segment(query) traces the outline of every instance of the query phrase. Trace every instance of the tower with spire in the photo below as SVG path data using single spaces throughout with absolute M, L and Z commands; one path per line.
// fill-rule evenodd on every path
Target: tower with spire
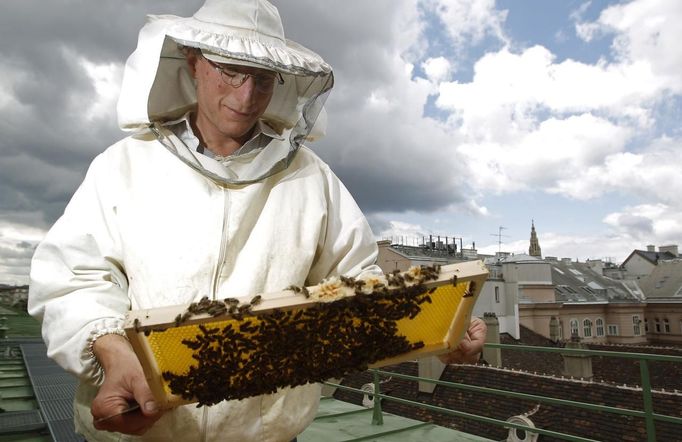
M 537 236 L 534 224 L 534 220 L 532 220 L 532 223 L 530 240 L 529 255 L 534 256 L 540 258 L 542 257 L 541 250 Z

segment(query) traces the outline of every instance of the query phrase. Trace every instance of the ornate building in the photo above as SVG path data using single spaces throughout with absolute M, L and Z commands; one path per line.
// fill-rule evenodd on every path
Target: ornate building
M 536 232 L 534 225 L 534 221 L 532 221 L 531 235 L 530 240 L 529 255 L 535 257 L 542 258 L 541 248 L 540 247 Z

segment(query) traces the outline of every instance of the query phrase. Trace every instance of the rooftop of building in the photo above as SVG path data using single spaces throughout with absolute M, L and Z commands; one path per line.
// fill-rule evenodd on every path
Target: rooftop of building
M 455 384 L 502 390 L 518 394 L 537 395 L 577 402 L 584 402 L 634 410 L 642 409 L 643 403 L 639 368 L 636 360 L 623 359 L 615 363 L 613 358 L 593 357 L 594 380 L 576 379 L 562 376 L 563 360 L 560 354 L 537 353 L 502 349 L 502 367 L 493 367 L 482 363 L 475 365 L 448 365 L 439 380 Z M 505 421 L 515 416 L 526 415 L 537 428 L 569 434 L 589 440 L 611 441 L 646 440 L 644 419 L 569 406 L 542 403 L 529 399 L 515 398 L 438 385 L 431 394 L 420 392 L 416 382 L 397 377 L 396 373 L 417 376 L 418 370 L 416 361 L 383 368 L 381 372 L 395 373 L 392 377 L 384 373 L 382 391 L 399 398 Z M 385 399 L 381 408 L 391 413 L 425 421 L 495 440 L 504 440 L 508 433 L 507 429 L 470 419 L 422 409 Z M 650 363 L 653 405 L 655 412 L 673 416 L 682 416 L 682 395 L 680 381 L 671 382 L 671 378 L 682 379 L 682 364 Z M 682 355 L 681 348 L 601 346 L 612 351 Z M 503 342 L 514 344 L 552 346 L 556 344 L 522 327 L 521 339 L 503 338 Z M 664 422 L 656 422 L 656 440 L 677 440 L 680 433 L 680 425 Z M 360 373 L 345 379 L 344 384 L 358 388 L 371 380 L 371 373 Z M 361 394 L 337 390 L 335 397 L 358 404 L 363 400 Z
M 682 299 L 682 259 L 672 259 L 674 260 L 661 261 L 654 267 L 649 275 L 642 277 L 637 281 L 643 292 L 647 294 L 647 299 L 652 299 L 673 298 Z
M 605 276 L 597 269 L 587 263 L 561 260 L 563 261 L 549 261 L 552 271 L 552 283 L 555 287 L 555 296 L 557 301 L 566 303 L 573 302 L 581 302 L 594 303 L 599 302 L 622 303 L 633 303 L 643 301 L 641 292 L 635 284 L 629 284 L 621 280 L 616 280 Z

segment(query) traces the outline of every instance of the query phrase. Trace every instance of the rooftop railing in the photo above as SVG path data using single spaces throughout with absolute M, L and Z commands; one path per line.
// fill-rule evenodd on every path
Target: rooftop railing
M 542 404 L 558 405 L 643 419 L 645 426 L 647 442 L 656 442 L 656 423 L 665 422 L 680 426 L 679 434 L 682 438 L 682 418 L 654 412 L 649 366 L 650 362 L 661 362 L 682 363 L 682 356 L 675 356 L 626 352 L 565 348 L 543 347 L 520 345 L 497 344 L 489 343 L 485 348 L 547 353 L 557 353 L 563 355 L 583 355 L 634 360 L 639 361 L 640 383 L 642 394 L 642 408 L 636 409 L 610 406 L 500 389 L 432 379 L 378 369 L 371 369 L 374 386 L 373 417 L 372 424 L 383 425 L 381 400 L 390 401 L 427 410 L 434 412 L 502 427 L 506 429 L 513 428 L 532 434 L 544 435 L 563 440 L 582 442 L 592 442 L 597 440 L 562 432 L 530 426 L 448 408 L 389 395 L 381 392 L 380 376 L 389 376 L 410 381 L 432 383 L 438 386 L 471 392 L 501 396 L 508 398 L 533 401 Z M 364 394 L 368 391 L 329 382 L 326 384 L 339 389 Z

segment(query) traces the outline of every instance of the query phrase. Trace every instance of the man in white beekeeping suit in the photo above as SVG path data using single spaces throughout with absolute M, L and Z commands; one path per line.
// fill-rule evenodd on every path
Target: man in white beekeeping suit
M 285 38 L 278 10 L 265 0 L 208 0 L 192 17 L 150 16 L 139 34 L 138 46 L 126 64 L 118 108 L 119 126 L 134 133 L 105 150 L 93 161 L 84 180 L 60 218 L 37 249 L 32 262 L 28 311 L 42 321 L 49 356 L 80 379 L 74 406 L 76 430 L 90 441 L 142 440 L 147 441 L 291 441 L 314 419 L 320 393 L 318 384 L 282 389 L 272 394 L 196 408 L 193 404 L 160 411 L 122 328 L 126 311 L 189 303 L 203 298 L 249 297 L 257 293 L 273 293 L 291 285 L 313 285 L 332 275 L 357 276 L 364 272 L 378 272 L 376 244 L 366 220 L 343 184 L 303 142 L 323 134 L 315 123 L 333 83 L 332 68 L 315 53 Z M 480 321 L 472 323 L 467 344 L 449 357 L 449 361 L 466 361 L 481 352 L 485 331 Z M 135 402 L 141 409 L 103 420 L 129 408 Z

